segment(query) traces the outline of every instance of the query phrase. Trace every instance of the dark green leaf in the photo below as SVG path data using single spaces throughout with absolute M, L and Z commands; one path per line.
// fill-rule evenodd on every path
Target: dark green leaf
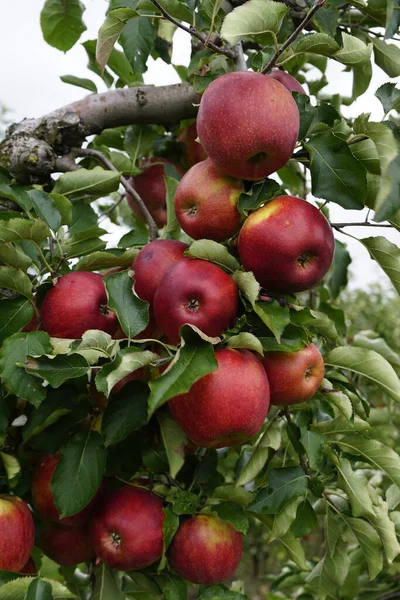
M 30 322 L 34 315 L 34 310 L 32 305 L 25 297 L 20 297 L 10 300 L 1 300 L 0 323 L 0 346 L 6 338 L 17 332 Z
M 249 527 L 249 520 L 242 506 L 238 504 L 231 502 L 224 502 L 212 507 L 213 511 L 217 513 L 220 518 L 231 523 L 235 528 L 236 530 L 245 535 L 246 535 Z
M 394 83 L 388 82 L 379 87 L 374 95 L 381 101 L 385 114 L 385 115 L 394 109 L 396 110 L 400 110 L 400 91 Z
M 170 573 L 166 573 L 157 577 L 157 583 L 161 589 L 163 593 L 166 600 L 187 600 L 188 591 L 187 586 L 185 580 L 178 576 Z
M 267 302 L 261 301 L 256 302 L 253 307 L 256 313 L 267 327 L 271 330 L 278 342 L 279 342 L 284 331 L 290 321 L 289 306 L 281 306 L 277 300 L 272 300 Z
M 317 470 L 322 460 L 323 456 L 323 449 L 325 442 L 324 437 L 318 433 L 301 428 L 301 442 L 305 450 L 308 457 L 310 466 L 312 470 Z
M 128 21 L 122 31 L 120 39 L 120 43 L 131 66 L 134 74 L 141 74 L 147 71 L 147 60 L 152 50 L 156 34 L 152 21 L 147 17 L 138 17 Z
M 254 184 L 248 192 L 245 192 L 240 195 L 238 203 L 238 210 L 242 215 L 246 215 L 251 211 L 255 210 L 265 203 L 274 198 L 281 193 L 281 188 L 277 182 L 266 178 L 263 182 Z
M 46 42 L 50 45 L 60 50 L 65 52 L 71 49 L 78 40 L 86 28 L 82 20 L 82 16 L 85 9 L 84 5 L 78 0 L 46 0 L 40 15 L 40 20 L 43 36 Z
M 63 82 L 69 84 L 82 88 L 86 89 L 92 92 L 97 93 L 97 87 L 95 83 L 89 79 L 77 77 L 73 75 L 66 75 L 59 77 Z
M 45 357 L 35 358 L 29 356 L 23 365 L 27 373 L 34 375 L 49 382 L 54 389 L 60 387 L 65 381 L 83 376 L 88 372 L 89 366 L 87 360 L 79 354 L 69 354 L 67 355 L 59 355 L 52 358 Z
M 182 515 L 187 514 L 191 515 L 197 512 L 199 508 L 200 504 L 200 500 L 198 495 L 188 491 L 172 491 L 167 497 L 167 501 L 172 503 L 173 511 L 177 515 Z
M 52 587 L 50 583 L 41 579 L 38 577 L 33 580 L 28 589 L 24 600 L 53 600 Z
M 231 591 L 224 586 L 220 585 L 216 586 L 204 586 L 198 600 L 248 600 L 247 596 L 239 592 Z
M 113 362 L 105 364 L 96 376 L 96 386 L 98 390 L 102 392 L 108 397 L 115 385 L 127 376 L 158 359 L 158 355 L 148 350 L 141 351 L 138 347 L 129 347 L 123 349 L 118 352 Z
M 184 449 L 188 442 L 186 435 L 176 421 L 170 416 L 168 412 L 161 412 L 158 416 L 162 439 L 164 444 L 170 467 L 169 472 L 171 477 L 175 478 L 177 474 L 183 466 L 185 458 L 185 454 Z
M 87 194 L 91 194 L 95 197 L 105 196 L 118 190 L 120 176 L 119 172 L 106 170 L 98 166 L 90 170 L 82 168 L 72 172 L 63 173 L 57 181 L 53 191 L 67 196 Z
M 42 221 L 38 219 L 30 220 L 19 218 L 7 220 L 9 221 L 0 222 L 0 244 L 3 244 L 13 242 L 18 242 L 22 240 L 27 240 L 40 243 L 49 236 L 49 230 L 46 224 Z
M 30 278 L 22 270 L 11 267 L 5 266 L 0 266 L 0 288 L 4 288 L 15 292 L 20 295 L 24 296 L 29 299 L 33 298 L 32 297 L 32 284 Z
M 149 322 L 149 304 L 134 295 L 132 288 L 133 283 L 127 271 L 123 271 L 105 277 L 104 281 L 106 286 L 108 297 L 108 305 L 116 314 L 123 330 L 127 337 L 132 338 L 136 336 L 146 328 Z
M 295 537 L 300 538 L 309 534 L 314 528 L 317 523 L 317 518 L 315 512 L 310 503 L 306 499 L 297 507 L 296 519 L 291 526 L 291 531 Z
M 102 563 L 93 569 L 93 574 L 95 578 L 95 585 L 91 600 L 125 600 L 125 594 L 121 591 L 117 573 L 109 567 L 103 563 Z
M 117 443 L 127 438 L 132 432 L 145 426 L 147 422 L 147 402 L 149 391 L 147 384 L 139 381 L 126 384 L 118 395 L 110 401 L 103 415 L 102 424 L 102 433 L 104 437 L 106 446 Z
M 336 299 L 342 289 L 346 287 L 348 283 L 348 268 L 351 262 L 351 257 L 345 244 L 335 239 L 335 252 L 333 264 L 330 273 L 328 284 L 332 299 Z
M 396 77 L 400 76 L 400 48 L 393 44 L 388 43 L 379 38 L 373 37 L 372 40 L 374 47 L 374 55 L 376 64 L 390 76 L 388 77 Z
M 263 514 L 277 514 L 282 507 L 291 500 L 302 495 L 306 492 L 308 485 L 307 478 L 303 470 L 299 467 L 285 467 L 278 469 L 274 469 L 270 471 L 268 487 L 261 489 L 257 494 L 255 498 L 248 508 L 251 512 Z
M 335 6 L 329 5 L 325 5 L 316 13 L 313 19 L 317 26 L 320 32 L 327 34 L 332 37 L 335 37 L 337 25 L 338 25 L 339 11 Z

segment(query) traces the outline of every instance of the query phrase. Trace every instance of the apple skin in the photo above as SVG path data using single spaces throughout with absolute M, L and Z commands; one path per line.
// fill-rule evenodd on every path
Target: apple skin
M 242 536 L 230 523 L 214 516 L 202 514 L 190 518 L 181 524 L 171 544 L 169 551 L 170 564 L 176 573 L 188 581 L 199 584 L 216 584 L 221 583 L 232 576 L 236 570 L 240 562 L 243 550 Z
M 32 483 L 32 501 L 36 512 L 42 520 L 58 522 L 67 526 L 77 526 L 87 523 L 91 515 L 93 508 L 99 497 L 103 492 L 103 487 L 101 486 L 91 502 L 80 512 L 74 515 L 60 519 L 60 513 L 56 506 L 51 490 L 51 482 L 52 478 L 60 459 L 60 455 L 45 455 L 42 459 L 35 470 Z
M 91 521 L 91 538 L 97 557 L 113 569 L 122 570 L 142 569 L 154 563 L 162 556 L 163 548 L 163 526 L 164 518 L 163 505 L 160 499 L 151 492 L 136 487 L 124 486 L 113 491 L 98 505 Z
M 183 258 L 174 265 L 164 276 L 159 285 L 154 298 L 154 311 L 155 317 L 160 327 L 172 343 L 179 343 L 179 328 L 186 323 L 196 326 L 210 337 L 218 336 L 233 323 L 238 314 L 238 305 L 239 299 L 237 286 L 233 279 L 213 263 L 197 259 Z
M 278 81 L 283 85 L 291 92 L 296 92 L 306 94 L 305 90 L 295 77 L 279 69 L 273 69 L 271 73 L 270 72 L 268 76 L 273 78 Z
M 264 178 L 281 168 L 287 163 L 291 156 L 297 140 L 299 129 L 299 111 L 291 93 L 279 82 L 273 78 L 249 71 L 224 74 L 209 85 L 202 97 L 197 118 L 197 128 L 201 142 L 210 159 L 222 170 L 233 177 L 256 181 Z
M 152 241 L 142 248 L 132 263 L 132 270 L 134 271 L 135 289 L 136 294 L 143 300 L 145 300 L 152 304 L 159 284 L 162 278 L 172 266 L 184 256 L 184 252 L 189 248 L 188 244 L 175 240 L 160 240 Z
M 0 495 L 0 570 L 18 572 L 25 566 L 30 556 L 34 544 L 35 530 L 33 518 L 28 506 L 23 500 L 16 496 L 8 495 Z
M 241 262 L 247 271 L 252 271 L 260 285 L 269 291 L 291 294 L 307 290 L 313 287 L 326 275 L 333 261 L 335 243 L 332 228 L 322 212 L 305 200 L 291 196 L 279 196 L 250 215 L 246 220 L 239 234 L 238 249 Z
M 267 374 L 270 386 L 271 404 L 278 405 L 287 405 L 305 402 L 314 396 L 324 377 L 324 361 L 318 349 L 314 344 L 311 344 L 294 353 L 277 351 L 265 353 L 262 363 Z
M 200 143 L 196 141 L 198 137 L 196 122 L 193 122 L 190 126 L 184 129 L 178 139 L 184 146 L 181 159 L 184 166 L 189 169 L 196 164 L 207 159 L 207 155 Z
M 69 527 L 56 523 L 46 523 L 39 538 L 38 545 L 45 553 L 51 559 L 61 566 L 69 566 L 90 561 L 95 555 L 90 539 L 88 526 Z
M 89 272 L 80 271 L 69 273 L 58 278 L 54 287 L 47 293 L 41 306 L 42 329 L 48 333 L 51 337 L 73 339 L 81 338 L 84 332 L 90 329 L 98 329 L 113 335 L 119 327 L 119 323 L 115 314 L 107 308 L 107 296 L 103 278 L 100 274 Z
M 184 175 L 182 171 L 176 164 L 169 160 L 161 157 L 153 157 L 144 165 L 142 173 L 128 180 L 142 199 L 159 228 L 164 226 L 167 222 L 166 195 L 166 189 L 164 179 L 165 171 L 164 164 L 172 165 L 180 175 Z M 129 194 L 126 195 L 128 204 L 135 215 L 143 220 L 143 218 L 133 197 Z M 153 163 L 162 163 L 160 164 L 151 164 Z
M 244 443 L 259 431 L 268 413 L 270 401 L 269 383 L 260 360 L 249 351 L 225 348 L 216 350 L 215 354 L 219 368 L 195 382 L 187 393 L 176 396 L 169 401 L 169 406 L 174 418 L 179 424 L 191 442 L 201 447 L 218 448 Z
M 36 574 L 38 571 L 35 564 L 34 560 L 31 558 L 29 558 L 26 564 L 25 564 L 23 568 L 18 571 L 20 574 L 24 574 L 28 575 L 32 574 Z
M 205 238 L 220 242 L 224 241 L 232 237 L 239 229 L 241 222 L 241 217 L 237 207 L 240 194 L 245 191 L 242 180 L 232 178 L 221 171 L 211 160 L 207 159 L 195 165 L 184 175 L 177 188 L 174 201 L 177 220 L 184 232 L 196 240 Z

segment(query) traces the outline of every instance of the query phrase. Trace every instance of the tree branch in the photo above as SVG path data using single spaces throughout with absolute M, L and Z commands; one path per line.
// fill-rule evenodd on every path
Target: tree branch
M 262 69 L 261 73 L 266 74 L 270 71 L 275 64 L 280 55 L 285 51 L 299 35 L 306 26 L 311 20 L 316 12 L 325 4 L 326 0 L 317 0 L 313 6 L 299 25 L 284 43 L 277 49 L 272 57 L 265 67 Z
M 331 227 L 335 229 L 339 230 L 345 227 L 366 227 L 389 228 L 393 228 L 393 226 L 389 224 L 383 224 L 367 222 L 363 221 L 365 222 L 335 223 L 331 223 Z

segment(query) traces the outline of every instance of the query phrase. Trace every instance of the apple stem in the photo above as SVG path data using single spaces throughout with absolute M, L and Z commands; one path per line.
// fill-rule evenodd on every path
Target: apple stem
M 310 22 L 314 15 L 326 2 L 326 0 L 317 0 L 313 6 L 299 25 L 294 31 L 280 47 L 276 50 L 274 54 L 270 60 L 261 71 L 262 74 L 267 74 L 272 68 L 275 64 L 280 55 L 284 52 L 300 34 L 308 23 Z
M 240 41 L 235 44 L 234 49 L 236 53 L 236 62 L 238 71 L 247 71 L 248 67 L 246 61 L 246 57 L 244 53 L 243 48 L 241 41 Z

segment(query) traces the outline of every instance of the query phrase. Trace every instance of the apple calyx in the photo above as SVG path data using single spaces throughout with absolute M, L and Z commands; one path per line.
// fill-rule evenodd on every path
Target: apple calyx
M 310 263 L 312 258 L 311 255 L 305 252 L 298 257 L 297 261 L 300 267 L 304 268 L 305 269 L 308 263 Z
M 111 544 L 117 548 L 119 548 L 121 544 L 121 537 L 118 533 L 115 532 L 111 533 Z
M 200 306 L 200 304 L 198 300 L 194 298 L 187 303 L 186 308 L 191 312 L 196 312 L 199 310 Z

